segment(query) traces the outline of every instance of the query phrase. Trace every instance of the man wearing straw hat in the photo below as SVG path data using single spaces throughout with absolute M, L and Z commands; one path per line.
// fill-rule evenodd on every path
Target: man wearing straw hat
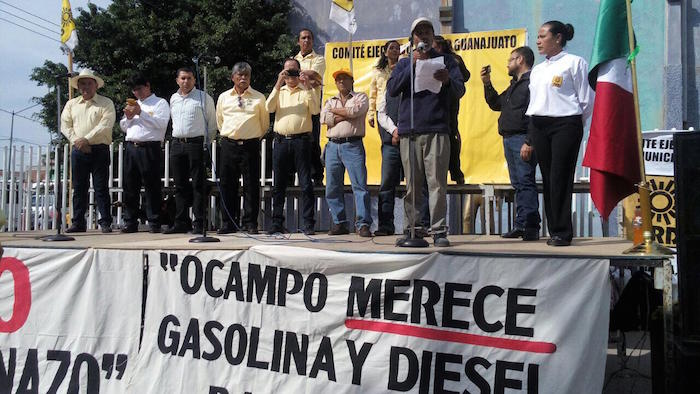
M 114 103 L 109 99 L 96 93 L 97 89 L 104 85 L 104 81 L 91 70 L 83 69 L 79 75 L 71 79 L 70 83 L 72 88 L 79 90 L 81 95 L 68 101 L 61 114 L 61 132 L 70 142 L 73 146 L 71 157 L 73 196 L 73 212 L 72 225 L 65 231 L 68 233 L 85 232 L 87 227 L 85 217 L 88 205 L 89 176 L 92 176 L 93 184 L 97 206 L 100 216 L 98 222 L 103 233 L 108 233 L 112 231 L 111 226 L 112 222 L 110 197 L 108 187 L 110 156 L 109 148 L 112 141 L 112 129 L 116 119 Z

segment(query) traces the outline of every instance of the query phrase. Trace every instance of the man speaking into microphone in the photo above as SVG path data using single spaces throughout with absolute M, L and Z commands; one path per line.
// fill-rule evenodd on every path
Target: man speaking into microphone
M 393 97 L 401 96 L 398 127 L 402 163 L 406 173 L 407 192 L 404 201 L 404 214 L 405 234 L 410 234 L 410 226 L 422 217 L 422 212 L 418 209 L 423 206 L 424 197 L 421 188 L 427 180 L 430 218 L 430 230 L 433 236 L 435 246 L 448 246 L 446 215 L 447 208 L 446 193 L 450 151 L 449 106 L 450 95 L 460 99 L 465 93 L 464 80 L 454 57 L 450 56 L 443 57 L 445 67 L 435 71 L 432 77 L 439 82 L 439 92 L 434 94 L 431 90 L 421 90 L 414 93 L 411 101 L 411 67 L 415 67 L 416 62 L 443 56 L 432 48 L 434 30 L 431 21 L 426 18 L 417 18 L 411 26 L 411 38 L 414 48 L 412 65 L 410 58 L 401 59 L 397 64 L 387 84 L 387 94 Z M 413 129 L 411 129 L 411 115 L 413 111 Z M 408 143 L 410 138 L 414 139 L 412 144 Z

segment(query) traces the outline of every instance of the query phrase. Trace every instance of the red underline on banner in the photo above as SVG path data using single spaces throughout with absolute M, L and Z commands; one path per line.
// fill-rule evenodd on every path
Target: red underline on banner
M 402 324 L 364 320 L 350 319 L 346 319 L 345 324 L 347 328 L 369 331 L 388 333 L 434 340 L 454 342 L 479 346 L 535 353 L 541 353 L 550 354 L 556 352 L 556 345 L 552 343 L 499 338 L 492 337 L 431 328 L 413 326 Z

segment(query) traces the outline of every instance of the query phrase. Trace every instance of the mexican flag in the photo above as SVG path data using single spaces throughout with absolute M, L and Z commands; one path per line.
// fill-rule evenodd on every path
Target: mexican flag
M 587 144 L 583 165 L 590 168 L 590 189 L 592 200 L 603 218 L 607 219 L 610 213 L 621 199 L 637 191 L 635 184 L 640 181 L 639 155 L 631 73 L 628 58 L 630 54 L 628 37 L 626 4 L 624 0 L 601 0 L 589 75 L 589 84 L 596 92 L 589 139 Z

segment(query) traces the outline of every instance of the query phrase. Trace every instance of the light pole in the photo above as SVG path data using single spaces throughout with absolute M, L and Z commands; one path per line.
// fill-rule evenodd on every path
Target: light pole
M 13 145 L 14 123 L 15 114 L 16 115 L 27 110 L 35 107 L 41 104 L 42 103 L 37 103 L 30 106 L 17 111 L 12 111 L 11 114 L 11 129 L 9 143 L 9 151 L 10 159 L 11 171 L 14 171 L 14 162 L 12 161 L 13 157 L 13 151 L 12 153 Z

